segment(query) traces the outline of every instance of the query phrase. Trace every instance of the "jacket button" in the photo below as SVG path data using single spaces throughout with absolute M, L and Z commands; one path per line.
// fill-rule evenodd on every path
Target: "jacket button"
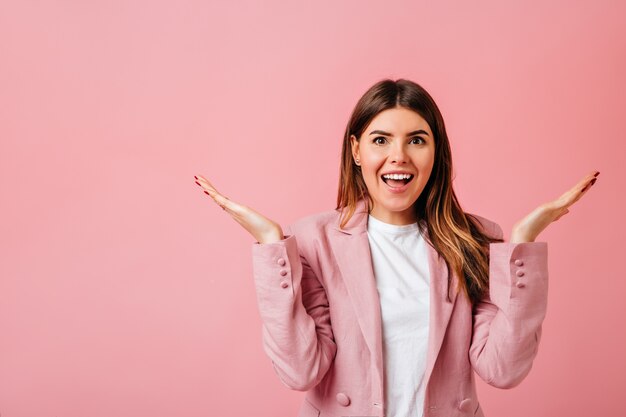
M 516 273 L 517 276 L 520 277 L 524 276 L 524 272 L 522 270 L 518 270 Z
M 519 288 L 524 288 L 525 286 L 525 284 L 523 282 L 519 281 L 516 284 L 516 286 Z
M 350 399 L 346 394 L 342 393 L 338 393 L 336 396 L 336 399 L 339 404 L 343 406 L 348 406 L 350 403 Z
M 521 266 L 523 265 L 523 261 L 519 259 L 516 259 L 518 260 L 514 260 L 516 261 L 514 262 L 516 266 Z
M 280 271 L 280 275 L 283 276 L 287 275 L 287 270 L 283 269 Z
M 277 262 L 280 266 L 284 266 L 286 263 L 285 259 L 281 258 L 279 258 Z
M 459 404 L 458 408 L 462 411 L 471 411 L 471 403 L 472 403 L 471 399 L 467 398 L 464 398 Z
M 283 288 L 287 288 L 289 286 L 288 282 L 284 281 L 281 282 L 281 287 Z

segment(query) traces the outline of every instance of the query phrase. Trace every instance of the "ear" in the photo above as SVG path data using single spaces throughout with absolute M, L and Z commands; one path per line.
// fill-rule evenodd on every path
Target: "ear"
M 359 142 L 354 135 L 351 135 L 350 138 L 353 160 L 358 159 L 360 159 L 359 152 Z

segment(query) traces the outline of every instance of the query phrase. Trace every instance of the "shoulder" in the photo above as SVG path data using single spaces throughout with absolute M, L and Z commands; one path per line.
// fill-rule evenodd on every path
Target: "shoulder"
M 339 211 L 333 209 L 307 215 L 296 220 L 286 226 L 283 233 L 287 236 L 293 236 L 295 241 L 297 241 L 297 249 L 301 257 L 306 259 L 307 264 L 316 269 L 320 257 L 325 257 L 330 246 L 328 241 L 329 229 L 333 228 L 337 223 L 339 218 Z
M 498 238 L 503 238 L 503 231 L 500 225 L 494 221 L 482 216 L 472 213 L 465 212 L 465 214 L 468 218 L 472 219 L 477 226 L 481 227 L 484 232 L 489 235 Z

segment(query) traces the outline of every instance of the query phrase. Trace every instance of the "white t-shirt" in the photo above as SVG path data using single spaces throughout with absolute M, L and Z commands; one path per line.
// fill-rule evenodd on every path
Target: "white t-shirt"
M 383 350 L 385 382 L 385 417 L 422 417 L 423 412 L 425 388 L 423 379 L 425 371 L 429 328 L 430 276 L 427 254 L 427 243 L 420 234 L 417 223 L 406 225 L 394 225 L 383 222 L 369 215 L 367 229 L 374 271 L 381 305 Z

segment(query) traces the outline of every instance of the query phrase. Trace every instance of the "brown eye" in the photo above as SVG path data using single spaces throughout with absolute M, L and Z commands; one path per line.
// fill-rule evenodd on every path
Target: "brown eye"
M 417 140 L 415 139 L 420 140 L 421 140 L 423 144 L 424 142 L 425 144 L 425 140 L 423 138 L 419 137 L 416 137 L 411 140 Z
M 374 137 L 373 142 L 376 144 L 383 144 L 379 142 L 376 141 L 379 139 L 387 140 L 385 139 L 387 138 L 380 136 L 375 138 Z

